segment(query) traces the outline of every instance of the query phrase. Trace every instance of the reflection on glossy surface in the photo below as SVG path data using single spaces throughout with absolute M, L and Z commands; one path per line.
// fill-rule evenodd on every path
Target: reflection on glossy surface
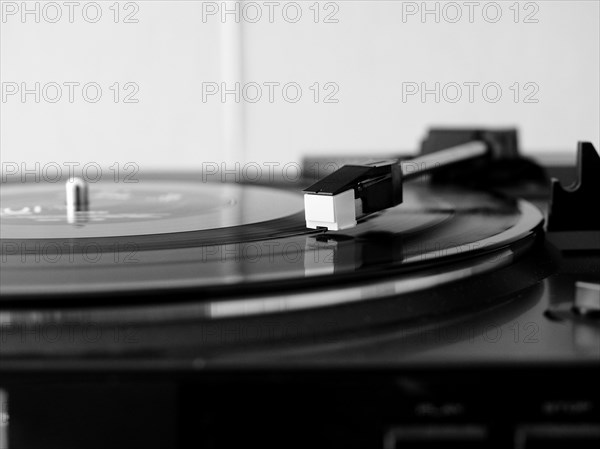
M 58 184 L 11 184 L 3 185 L 0 211 L 1 239 L 46 238 L 92 238 L 140 235 L 195 231 L 237 226 L 272 220 L 300 212 L 302 208 L 302 199 L 299 194 L 263 187 L 195 182 L 157 181 L 140 181 L 139 183 L 121 184 L 106 182 L 94 184 L 90 187 L 90 203 L 94 206 L 87 210 L 72 211 L 65 202 L 64 187 Z M 71 221 L 84 226 L 73 228 Z
M 212 197 L 198 197 L 196 205 L 202 203 L 208 219 L 198 231 L 150 235 L 133 235 L 116 238 L 37 240 L 2 239 L 2 299 L 46 298 L 54 295 L 82 297 L 89 293 L 128 293 L 144 294 L 161 290 L 219 288 L 225 293 L 243 283 L 245 290 L 264 289 L 264 282 L 285 282 L 275 288 L 292 287 L 287 281 L 311 283 L 313 278 L 326 279 L 327 275 L 344 276 L 349 275 L 368 276 L 383 269 L 399 272 L 420 265 L 489 252 L 530 235 L 542 221 L 541 213 L 527 202 L 517 203 L 485 194 L 445 188 L 436 192 L 418 185 L 405 189 L 405 203 L 370 217 L 348 232 L 306 232 L 301 213 L 285 217 L 285 213 L 295 207 L 288 197 L 302 202 L 301 196 L 275 189 L 215 186 L 219 195 Z M 81 229 L 112 233 L 115 229 L 164 230 L 173 226 L 187 226 L 205 216 L 192 211 L 187 213 L 176 198 L 174 209 L 156 206 L 157 200 L 154 196 L 146 212 L 178 215 L 175 219 L 159 218 L 155 220 L 118 218 L 105 224 L 87 226 Z M 7 233 L 24 233 L 31 229 L 38 235 L 55 226 L 33 225 L 11 226 Z M 240 202 L 236 207 L 221 207 L 219 201 L 233 191 Z M 260 205 L 270 198 L 278 198 L 265 213 Z M 52 233 L 59 234 L 73 228 L 57 225 Z M 238 226 L 211 227 L 216 223 L 238 223 Z M 112 192 L 111 196 L 124 194 L 123 202 L 130 201 L 129 194 Z M 253 222 L 263 215 L 264 221 Z
M 5 449 L 9 449 L 8 441 L 9 429 L 9 410 L 8 393 L 0 387 L 0 448 Z

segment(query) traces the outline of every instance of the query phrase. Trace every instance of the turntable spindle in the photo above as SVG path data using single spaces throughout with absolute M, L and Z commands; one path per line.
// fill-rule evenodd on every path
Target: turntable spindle
M 88 185 L 85 180 L 75 177 L 68 180 L 65 185 L 66 191 L 66 197 L 67 219 L 68 222 L 74 224 L 79 224 L 81 220 L 78 220 L 76 212 L 87 211 L 89 204 L 89 192 Z

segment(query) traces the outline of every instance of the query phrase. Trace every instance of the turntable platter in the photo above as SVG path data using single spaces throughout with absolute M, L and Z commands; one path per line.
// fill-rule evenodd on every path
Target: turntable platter
M 437 189 L 417 183 L 405 188 L 404 204 L 369 217 L 351 230 L 340 232 L 313 231 L 305 229 L 302 211 L 302 196 L 297 192 L 272 187 L 203 183 L 192 180 L 167 181 L 156 179 L 125 187 L 115 185 L 93 186 L 90 210 L 82 214 L 78 223 L 69 223 L 65 218 L 57 186 L 23 185 L 6 186 L 2 193 L 2 288 L 0 301 L 44 300 L 72 300 L 80 304 L 120 302 L 168 293 L 161 301 L 176 293 L 182 298 L 190 294 L 194 300 L 243 294 L 262 294 L 301 287 L 340 285 L 382 275 L 409 273 L 417 269 L 431 270 L 441 263 L 470 259 L 480 264 L 479 256 L 494 257 L 494 252 L 533 236 L 543 221 L 541 213 L 527 202 L 516 201 L 486 193 L 450 188 Z M 443 282 L 437 278 L 430 282 Z

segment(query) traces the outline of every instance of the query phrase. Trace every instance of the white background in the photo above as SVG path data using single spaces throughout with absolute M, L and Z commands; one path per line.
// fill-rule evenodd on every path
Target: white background
M 303 15 L 297 23 L 290 23 L 281 11 L 287 2 L 280 2 L 270 24 L 267 5 L 259 1 L 264 17 L 252 24 L 242 15 L 238 24 L 234 16 L 206 15 L 206 1 L 137 1 L 136 23 L 122 23 L 124 14 L 134 10 L 121 1 L 119 23 L 114 23 L 113 1 L 101 2 L 103 18 L 95 24 L 82 19 L 82 1 L 71 24 L 65 16 L 56 24 L 30 16 L 4 14 L 1 21 L 0 76 L 2 83 L 38 83 L 97 82 L 104 88 L 99 103 L 86 103 L 79 93 L 72 104 L 64 97 L 57 103 L 35 102 L 32 94 L 24 102 L 18 94 L 4 98 L 1 105 L 0 140 L 2 162 L 97 162 L 104 166 L 134 161 L 144 169 L 168 168 L 199 169 L 204 162 L 298 161 L 305 155 L 351 154 L 416 150 L 427 128 L 434 125 L 518 126 L 525 153 L 573 151 L 577 140 L 599 141 L 600 10 L 598 1 L 542 1 L 517 4 L 520 15 L 515 24 L 514 1 L 498 2 L 503 16 L 493 24 L 489 2 L 476 2 L 472 23 L 465 2 L 456 2 L 463 16 L 454 24 L 455 11 L 444 2 L 427 2 L 427 8 L 440 8 L 439 23 L 434 15 L 406 14 L 417 2 L 377 1 L 336 1 L 334 7 L 321 2 L 318 23 L 314 23 L 314 1 L 299 2 Z M 266 89 L 258 103 L 236 102 L 231 94 L 223 104 L 218 95 L 202 99 L 203 83 L 298 82 L 304 93 L 299 103 L 286 102 L 277 88 L 274 103 L 269 103 Z M 423 102 L 418 95 L 402 99 L 402 83 L 409 82 L 446 85 L 450 83 L 497 83 L 503 88 L 502 97 L 496 104 L 485 100 L 478 88 L 473 102 L 468 102 L 466 87 L 461 100 L 454 103 L 429 95 Z M 109 85 L 131 82 L 139 86 L 138 103 L 115 103 Z M 337 84 L 336 103 L 315 102 L 310 86 L 316 82 Z M 525 82 L 539 87 L 534 103 L 523 103 Z M 517 103 L 509 87 L 520 82 L 522 96 Z M 335 10 L 335 23 L 324 23 L 324 15 Z M 525 23 L 525 16 L 534 12 L 535 23 Z M 46 2 L 26 2 L 32 8 Z

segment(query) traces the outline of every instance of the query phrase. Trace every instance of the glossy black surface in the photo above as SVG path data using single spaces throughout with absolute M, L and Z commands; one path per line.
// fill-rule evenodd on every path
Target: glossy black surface
M 483 195 L 473 197 L 448 189 L 427 200 L 428 208 L 415 208 L 376 217 L 349 234 L 304 234 L 293 215 L 290 219 L 292 233 L 277 239 L 302 238 L 314 247 L 328 249 L 329 271 L 308 279 L 314 284 L 269 280 L 255 293 L 246 282 L 237 287 L 168 292 L 146 289 L 137 303 L 122 295 L 74 296 L 85 301 L 61 303 L 62 295 L 49 296 L 37 302 L 2 300 L 0 316 L 0 440 L 6 436 L 11 448 L 203 447 L 212 448 L 247 447 L 278 448 L 486 447 L 491 448 L 556 447 L 597 447 L 600 400 L 596 386 L 600 365 L 600 321 L 573 312 L 576 281 L 599 282 L 600 276 L 598 252 L 560 252 L 544 239 L 539 216 L 525 204 Z M 285 310 L 294 295 L 313 291 L 311 299 L 326 300 L 332 291 L 368 300 L 301 310 Z M 474 250 L 447 252 L 443 250 L 480 238 L 489 229 L 475 223 L 497 222 L 496 231 L 521 229 L 514 219 L 525 217 L 524 228 Z M 208 304 L 224 303 L 240 305 L 245 317 L 211 319 Z M 249 307 L 255 299 L 276 301 L 276 313 L 254 315 Z M 447 282 L 403 293 L 394 290 L 420 278 Z M 423 435 L 429 438 L 386 446 L 393 436 Z M 206 231 L 174 241 L 176 245 L 198 244 Z M 159 254 L 165 243 L 151 239 L 147 251 Z M 381 230 L 391 226 L 408 226 L 399 236 Z M 464 272 L 466 277 L 448 281 L 449 273 Z M 455 246 L 439 246 L 453 238 Z M 454 199 L 446 204 L 434 198 Z M 445 257 L 419 257 L 432 254 Z
M 450 188 L 431 189 L 421 184 L 406 186 L 403 204 L 368 217 L 355 228 L 347 231 L 325 233 L 305 229 L 302 213 L 296 210 L 302 202 L 300 193 L 266 187 L 189 183 L 179 185 L 179 200 L 173 200 L 173 205 L 162 206 L 156 194 L 138 209 L 156 214 L 153 219 L 115 212 L 130 209 L 135 210 L 147 191 L 158 192 L 171 185 L 164 181 L 146 181 L 139 185 L 140 192 L 130 193 L 117 201 L 113 192 L 109 203 L 116 209 L 103 220 L 73 226 L 62 217 L 48 223 L 39 219 L 48 215 L 34 213 L 31 207 L 21 214 L 14 213 L 9 203 L 23 196 L 6 194 L 10 200 L 3 216 L 1 301 L 78 298 L 89 302 L 91 295 L 146 295 L 165 289 L 172 293 L 179 290 L 204 290 L 203 296 L 224 293 L 231 294 L 237 288 L 273 291 L 287 285 L 340 282 L 346 276 L 368 276 L 390 270 L 405 272 L 447 260 L 485 254 L 530 236 L 541 224 L 543 216 L 531 206 L 491 194 Z M 232 204 L 222 205 L 219 201 L 233 192 L 236 199 Z M 40 186 L 33 186 L 34 192 L 26 196 L 31 203 Z M 178 196 L 171 190 L 167 190 L 169 199 Z

